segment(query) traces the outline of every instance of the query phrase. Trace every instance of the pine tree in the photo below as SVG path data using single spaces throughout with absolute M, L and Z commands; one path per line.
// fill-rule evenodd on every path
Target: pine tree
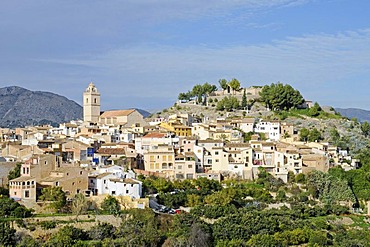
M 247 99 L 246 94 L 246 90 L 245 88 L 243 93 L 241 106 L 244 108 L 247 106 Z

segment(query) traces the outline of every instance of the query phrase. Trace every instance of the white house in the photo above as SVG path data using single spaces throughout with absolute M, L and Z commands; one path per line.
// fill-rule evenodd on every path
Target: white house
M 124 171 L 123 167 L 117 166 L 109 166 L 111 167 L 98 168 L 94 173 L 89 175 L 89 190 L 92 191 L 93 195 L 97 195 L 108 194 L 114 196 L 129 196 L 136 199 L 141 197 L 142 193 L 142 182 L 135 179 L 135 174 L 131 171 Z
M 275 141 L 278 141 L 280 138 L 280 122 L 276 121 L 267 121 L 259 120 L 255 126 L 254 131 L 254 132 L 259 133 L 264 133 L 268 139 Z

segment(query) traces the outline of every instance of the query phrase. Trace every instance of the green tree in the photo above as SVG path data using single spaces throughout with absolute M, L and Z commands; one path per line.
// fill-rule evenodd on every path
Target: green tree
M 157 178 L 153 180 L 152 183 L 153 186 L 157 192 L 160 192 L 164 193 L 169 192 L 173 189 L 173 185 L 172 182 L 166 179 L 162 178 Z
M 272 83 L 271 85 L 265 85 L 262 89 L 260 93 L 260 100 L 265 103 L 267 107 L 273 110 L 288 110 L 292 108 L 296 108 L 304 102 L 303 98 L 299 91 L 294 89 L 288 84 L 284 85 L 280 82 L 276 84 Z
M 329 132 L 330 134 L 330 139 L 333 143 L 337 144 L 338 143 L 340 139 L 340 135 L 337 129 L 335 128 L 331 128 Z
M 118 215 L 120 211 L 120 205 L 118 200 L 114 197 L 110 195 L 108 195 L 103 201 L 101 204 L 101 207 L 104 211 L 114 215 Z
M 370 132 L 370 124 L 366 121 L 362 123 L 361 126 L 361 130 L 362 132 L 366 137 L 369 136 Z
M 178 100 L 184 100 L 189 101 L 191 98 L 191 93 L 189 92 L 185 93 L 180 93 L 178 97 Z
M 18 162 L 17 162 L 15 167 L 13 167 L 15 168 L 11 170 L 8 175 L 8 181 L 12 180 L 12 179 L 20 177 L 21 167 L 22 163 Z
M 253 235 L 249 241 L 247 242 L 248 246 L 257 247 L 268 247 L 272 246 L 276 247 L 283 246 L 280 242 L 275 239 L 273 235 L 263 234 L 256 234 L 258 235 Z
M 308 141 L 308 139 L 310 132 L 307 128 L 302 128 L 300 131 L 300 132 L 299 136 L 301 141 Z
M 50 204 L 51 208 L 56 209 L 54 210 L 59 211 L 63 209 L 66 204 L 66 197 L 65 193 L 62 189 L 61 187 L 45 187 L 47 188 L 43 188 L 41 192 L 40 200 L 53 202 Z
M 202 103 L 202 98 L 204 94 L 204 90 L 202 86 L 203 85 L 198 84 L 194 86 L 191 92 L 191 94 L 195 96 L 197 99 L 197 103 Z
M 321 135 L 321 132 L 319 131 L 315 128 L 313 128 L 309 133 L 308 137 L 308 141 L 312 142 L 319 141 L 323 139 Z
M 187 197 L 187 206 L 190 207 L 194 207 L 202 204 L 202 201 L 200 196 L 195 194 L 188 194 Z
M 316 101 L 314 105 L 314 106 L 309 109 L 309 115 L 313 117 L 316 117 L 320 115 L 320 113 L 322 110 L 318 103 Z
M 27 209 L 25 206 L 21 205 L 13 200 L 5 196 L 0 196 L 0 217 L 2 218 L 8 216 L 6 217 L 12 216 L 10 217 L 22 218 L 29 217 L 32 215 L 32 211 L 31 209 Z
M 0 245 L 5 246 L 14 246 L 15 244 L 15 236 L 16 230 L 11 227 L 9 223 L 9 222 L 2 221 L 1 223 L 0 221 Z
M 228 87 L 228 83 L 226 79 L 221 79 L 217 82 L 219 82 L 220 87 L 222 90 L 226 90 Z
M 217 103 L 216 110 L 223 111 L 221 110 L 232 111 L 234 109 L 238 109 L 239 107 L 239 102 L 237 98 L 232 96 L 228 97 L 225 97 Z
M 46 242 L 46 246 L 66 247 L 70 247 L 75 246 L 81 240 L 86 240 L 87 238 L 87 234 L 81 229 L 68 225 L 69 226 L 65 226 L 51 236 L 51 238 Z
M 346 179 L 342 179 L 320 171 L 314 171 L 309 173 L 306 180 L 309 191 L 313 197 L 321 200 L 322 202 L 330 204 L 340 201 L 350 201 L 355 202 L 355 197 L 352 190 L 350 188 Z
M 245 108 L 246 106 L 247 108 L 247 100 L 246 93 L 246 89 L 244 89 L 242 99 L 241 107 Z
M 158 246 L 159 243 L 162 237 L 159 228 L 159 223 L 156 217 L 154 212 L 150 209 L 132 209 L 124 211 L 125 217 L 123 216 L 121 226 L 117 230 L 116 236 L 122 236 L 123 243 L 119 246 Z
M 209 94 L 217 90 L 217 86 L 207 83 L 207 82 L 202 85 L 200 84 L 195 85 L 189 94 L 189 95 L 197 98 L 197 103 L 201 104 L 202 102 L 203 106 L 206 102 L 206 99 Z M 183 95 L 182 96 L 183 98 Z
M 203 105 L 205 105 L 207 101 L 207 96 L 211 94 L 213 92 L 217 90 L 217 86 L 209 84 L 210 83 L 206 83 L 202 85 L 203 89 L 203 95 L 204 99 L 203 101 Z
M 240 83 L 237 79 L 233 78 L 229 83 L 229 85 L 233 90 L 234 95 L 235 93 L 235 91 L 239 91 L 240 89 Z
M 296 183 L 304 183 L 306 181 L 306 177 L 305 174 L 301 173 L 300 173 L 296 175 L 295 180 Z

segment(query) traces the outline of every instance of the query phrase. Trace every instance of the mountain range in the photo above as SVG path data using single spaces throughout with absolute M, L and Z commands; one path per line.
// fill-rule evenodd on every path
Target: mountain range
M 355 118 L 360 122 L 364 122 L 366 121 L 370 122 L 370 111 L 356 108 L 336 108 L 334 109 L 342 115 L 350 119 Z
M 63 122 L 68 122 L 75 119 L 82 119 L 83 109 L 79 104 L 62 96 L 50 92 L 34 91 L 28 90 L 24 88 L 16 86 L 11 86 L 9 87 L 0 88 L 0 127 L 7 127 L 11 128 L 18 127 L 22 127 L 28 125 L 35 125 L 50 124 L 55 126 Z

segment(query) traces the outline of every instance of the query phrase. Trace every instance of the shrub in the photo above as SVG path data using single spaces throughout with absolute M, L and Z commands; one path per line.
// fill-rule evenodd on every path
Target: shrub
M 52 229 L 56 227 L 57 225 L 58 224 L 54 221 L 42 221 L 40 224 L 41 228 L 44 230 Z

